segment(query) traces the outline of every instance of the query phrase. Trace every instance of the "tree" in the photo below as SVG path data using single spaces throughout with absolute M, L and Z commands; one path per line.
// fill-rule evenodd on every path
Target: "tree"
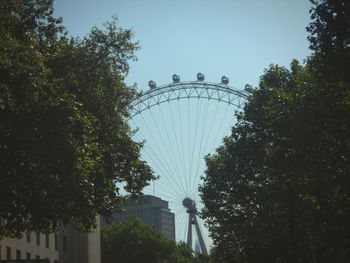
M 129 219 L 131 220 L 121 222 L 120 224 L 111 225 L 104 228 L 101 235 L 101 253 L 102 263 L 123 262 L 133 263 L 144 262 L 158 262 L 189 263 L 194 262 L 191 248 L 181 242 L 178 246 L 174 241 L 172 241 L 166 238 L 161 234 L 157 232 L 148 225 L 144 225 L 139 221 L 135 219 Z
M 232 128 L 232 135 L 225 139 L 223 146 L 218 149 L 215 155 L 206 157 L 207 169 L 201 190 L 205 208 L 203 214 L 208 223 L 215 246 L 213 254 L 224 262 L 347 262 L 350 255 L 350 229 L 348 223 L 350 219 L 350 161 L 350 126 L 350 86 L 348 70 L 350 63 L 350 46 L 347 42 L 350 38 L 350 4 L 346 1 L 328 1 L 313 1 L 312 22 L 309 28 L 311 48 L 315 51 L 304 67 L 293 61 L 290 70 L 272 65 L 261 78 L 258 88 L 253 91 L 243 112 L 238 115 L 238 123 Z
M 232 130 L 232 136 L 224 139 L 224 145 L 217 150 L 217 154 L 206 158 L 207 166 L 206 176 L 201 191 L 205 207 L 203 214 L 206 218 L 215 243 L 214 256 L 226 262 L 234 261 L 239 262 L 259 262 L 263 260 L 269 262 L 276 262 L 290 258 L 290 262 L 297 262 L 293 255 L 302 254 L 305 247 L 301 238 L 302 232 L 296 223 L 297 217 L 301 211 L 297 211 L 298 203 L 298 197 L 295 192 L 296 174 L 291 169 L 297 160 L 297 156 L 290 150 L 291 144 L 289 137 L 294 134 L 297 128 L 290 125 L 293 121 L 295 108 L 293 107 L 298 99 L 298 88 L 296 84 L 296 71 L 301 68 L 294 61 L 291 72 L 284 68 L 272 65 L 261 78 L 260 89 L 254 91 L 244 110 L 238 117 L 238 123 Z
M 52 17 L 53 9 L 53 0 L 33 1 L 1 1 L 0 26 L 0 164 L 1 169 L 0 182 L 0 236 L 8 236 L 17 235 L 24 231 L 36 231 L 47 232 L 54 231 L 60 226 L 69 223 L 82 230 L 89 230 L 94 226 L 96 215 L 112 213 L 117 207 L 121 199 L 117 183 L 126 182 L 126 190 L 136 196 L 153 176 L 151 170 L 145 162 L 139 159 L 142 145 L 131 140 L 132 132 L 127 123 L 130 99 L 137 95 L 134 87 L 127 87 L 123 81 L 128 71 L 128 61 L 135 58 L 134 53 L 139 46 L 131 40 L 133 35 L 131 31 L 119 27 L 116 18 L 106 24 L 104 30 L 93 28 L 89 35 L 80 40 L 68 37 L 59 19 Z

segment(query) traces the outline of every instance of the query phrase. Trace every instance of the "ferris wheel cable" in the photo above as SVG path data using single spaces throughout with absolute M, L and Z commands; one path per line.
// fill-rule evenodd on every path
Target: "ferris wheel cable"
M 213 144 L 211 152 L 215 151 L 214 150 L 215 145 L 219 145 L 221 140 L 221 144 L 222 142 L 222 141 L 225 135 L 225 131 L 229 131 L 232 126 L 234 125 L 234 121 L 236 120 L 236 117 L 234 113 L 233 113 L 231 117 L 231 121 L 226 125 L 223 128 L 223 130 L 221 126 L 220 125 L 221 129 L 220 131 L 222 135 L 217 136 L 216 140 L 216 144 L 214 140 L 214 144 Z
M 167 195 L 169 194 L 162 192 L 164 191 L 159 191 L 159 190 L 158 188 L 158 192 L 162 194 L 161 195 L 167 198 L 167 201 L 174 201 L 181 202 L 181 199 L 179 199 L 176 197 L 172 195 Z M 150 194 L 153 195 L 151 190 L 147 191 L 147 188 L 145 194 L 146 194 L 148 193 L 146 192 L 151 192 L 147 194 Z
M 210 123 L 211 123 L 209 127 L 209 130 L 207 134 L 207 137 L 209 137 L 210 133 L 211 135 L 212 129 L 214 126 L 214 122 L 216 119 L 217 112 L 219 107 L 219 102 L 217 102 L 216 105 L 214 113 Z M 209 140 L 206 140 L 205 144 L 203 148 L 205 150 L 207 146 Z
M 176 145 L 177 150 L 178 154 L 181 164 L 182 170 L 182 174 L 186 173 L 185 172 L 184 163 L 184 157 L 180 152 L 178 139 L 177 132 L 174 133 L 174 134 Z M 171 120 L 171 123 L 175 124 L 172 112 L 169 101 L 168 104 L 168 109 Z
M 177 181 L 178 176 L 177 176 L 170 170 L 169 176 L 166 178 L 169 179 L 169 183 L 171 181 L 175 187 L 176 188 L 183 191 L 184 195 L 185 193 L 183 190 L 183 186 L 180 185 Z M 140 116 L 145 124 L 145 126 L 153 140 L 155 145 L 158 149 L 159 153 L 162 155 L 161 159 L 164 159 L 164 156 L 166 156 L 166 153 L 165 155 L 156 141 L 147 123 L 144 119 L 142 115 Z M 166 167 L 170 167 L 168 163 L 167 162 Z M 165 160 L 169 160 L 169 158 L 165 158 Z M 165 146 L 164 144 L 163 147 Z
M 213 144 L 210 152 L 212 152 L 215 146 L 218 145 L 217 140 L 221 138 L 220 135 L 222 134 L 221 132 L 224 120 L 227 118 L 228 110 L 230 105 L 228 104 L 226 108 L 225 113 L 223 114 L 219 124 L 218 127 L 216 134 L 213 141 L 214 142 Z M 198 172 L 195 176 L 195 181 L 196 183 L 198 179 L 198 184 L 200 180 L 199 174 Z M 232 125 L 231 123 L 230 121 L 230 125 Z M 199 162 L 198 163 L 199 165 Z M 198 188 L 198 185 L 197 186 Z
M 174 209 L 174 211 L 180 212 L 185 211 L 185 209 L 183 205 L 182 206 L 182 201 L 180 202 L 173 202 L 172 205 L 172 209 Z
M 182 124 L 181 117 L 181 113 L 180 109 L 179 100 L 177 104 L 178 108 L 178 114 L 180 126 L 181 142 L 182 149 L 183 153 L 182 154 L 183 158 L 185 158 L 185 150 L 184 146 L 183 133 Z
M 207 100 L 206 103 L 202 120 L 200 142 L 199 149 L 199 153 L 197 154 L 198 158 L 197 159 L 197 163 L 194 175 L 194 179 L 196 179 L 198 173 L 199 165 L 202 159 L 202 149 L 204 136 L 204 132 L 206 129 L 208 109 L 209 107 L 209 100 Z M 198 182 L 195 181 L 197 180 L 195 180 L 190 183 L 193 185 L 197 184 L 196 185 L 196 187 L 192 187 L 194 193 L 191 194 L 195 194 L 197 190 L 198 186 Z
M 151 109 L 150 112 L 154 124 L 158 133 L 160 139 L 166 152 L 170 158 L 169 160 L 173 160 L 176 159 L 174 153 L 171 157 L 171 155 L 168 149 L 169 148 L 168 145 L 170 144 L 171 146 L 171 143 L 166 144 L 163 137 L 161 132 L 160 131 L 158 123 L 155 119 L 153 114 Z M 175 178 L 181 178 L 181 175 L 179 171 L 177 166 L 175 165 L 173 161 L 171 162 L 170 162 L 174 170 L 177 174 L 177 177 Z M 184 185 L 182 184 L 182 180 L 179 180 L 180 183 L 183 188 L 185 189 Z M 162 125 L 165 126 L 167 125 Z
M 165 129 L 166 135 L 168 140 L 168 144 L 167 144 L 164 143 L 164 141 L 163 136 L 160 137 L 164 145 L 166 149 L 170 148 L 170 152 L 172 153 L 172 156 L 170 156 L 168 149 L 167 152 L 171 160 L 173 160 L 172 164 L 175 169 L 177 173 L 177 178 L 181 179 L 181 174 L 178 167 L 180 165 L 175 164 L 175 160 L 177 160 L 176 156 L 173 149 L 166 123 L 165 122 L 161 109 L 159 109 L 160 117 L 161 115 L 162 127 L 166 128 Z M 153 121 L 155 123 L 159 134 L 161 135 L 158 125 L 158 122 L 156 122 L 153 114 L 150 110 Z M 181 185 L 183 186 L 182 180 L 179 180 Z M 167 145 L 168 145 L 171 147 L 167 147 Z
M 190 165 L 190 152 L 191 154 L 190 147 L 191 143 L 190 128 L 191 124 L 190 121 L 191 117 L 190 119 L 191 114 L 189 102 L 189 98 L 187 101 L 187 124 L 188 136 L 187 134 L 188 142 L 188 168 Z M 190 171 L 186 171 L 188 172 L 188 175 L 185 177 L 187 178 L 191 176 L 190 173 Z
M 189 161 L 189 181 L 188 186 L 192 188 L 192 166 L 194 153 L 197 136 L 198 125 L 199 115 L 200 110 L 201 110 L 199 98 L 197 102 L 197 107 L 195 123 L 195 128 L 193 136 L 194 137 L 193 139 L 192 152 L 191 159 Z M 189 128 L 190 130 L 190 125 Z M 190 137 L 190 134 L 189 135 Z
M 148 157 L 148 158 L 152 160 L 153 158 L 153 157 L 158 160 L 156 162 L 152 161 L 154 164 L 154 166 L 158 166 L 157 164 L 159 163 L 163 168 L 163 169 L 167 172 L 162 175 L 168 175 L 167 178 L 172 179 L 170 178 L 174 178 L 174 177 L 173 173 L 169 170 L 168 171 L 168 166 L 167 164 L 163 164 L 163 163 L 161 160 L 164 158 L 159 158 L 156 152 L 150 144 L 148 144 L 146 148 L 145 146 L 143 149 L 143 151 Z M 169 182 L 174 188 L 178 188 L 181 189 L 181 187 L 180 187 L 171 180 L 169 180 Z M 139 130 L 139 132 L 144 139 L 145 137 L 141 130 Z M 148 150 L 152 151 L 152 154 L 148 154 Z M 159 148 L 158 144 L 154 144 L 158 147 L 158 151 L 159 149 Z M 161 171 L 159 172 L 162 172 L 162 169 L 157 168 Z M 147 125 L 147 123 L 145 127 L 149 129 Z
M 180 216 L 181 214 L 182 211 L 183 213 L 184 207 L 179 207 L 175 209 L 173 210 L 175 211 L 173 211 L 176 216 Z
M 176 196 L 176 200 L 179 202 L 182 202 L 183 197 L 180 194 L 179 196 L 179 191 L 176 191 L 176 189 L 172 188 L 166 184 L 162 184 L 160 181 L 157 185 L 158 188 L 163 192 L 167 193 L 167 194 L 172 196 Z
M 162 170 L 157 164 L 156 162 L 152 161 L 153 160 L 151 156 L 153 156 L 146 153 L 148 152 L 144 151 L 149 157 L 149 158 L 152 162 L 155 167 L 156 168 L 164 175 L 166 175 L 166 173 L 162 172 Z M 166 186 L 164 185 L 163 187 L 161 184 L 157 184 L 157 190 L 158 192 L 158 187 L 160 187 L 162 189 L 164 187 L 165 192 L 172 193 L 176 193 L 178 194 L 178 192 L 174 192 L 172 188 L 172 190 Z M 181 200 L 182 197 L 179 195 L 177 195 L 177 200 L 178 200 L 182 201 Z M 145 189 L 147 190 L 146 187 Z M 153 190 L 148 190 L 151 191 Z
M 179 158 L 174 158 L 175 160 L 177 159 L 177 165 L 175 166 L 180 166 L 179 171 L 181 167 L 182 169 L 180 176 L 180 178 L 182 173 L 183 175 L 184 171 L 184 168 L 181 157 L 180 153 L 179 148 L 177 137 L 176 131 L 174 134 L 176 144 L 176 148 L 177 152 Z M 168 125 L 165 125 L 167 137 L 169 142 L 171 142 L 169 135 L 169 131 L 168 130 L 166 127 Z M 165 123 L 163 113 L 160 109 L 160 113 L 163 123 Z M 172 113 L 170 113 L 171 119 L 171 123 L 174 124 L 173 117 L 172 118 Z M 170 109 L 169 104 L 168 102 L 168 110 Z M 179 164 L 180 162 L 180 165 L 178 165 Z M 175 154 L 174 155 L 175 157 Z
M 216 117 L 219 106 L 219 100 L 216 104 L 216 105 L 213 116 L 211 119 L 209 127 L 209 130 L 207 134 L 206 133 L 206 138 L 209 138 L 209 136 L 211 133 L 214 126 L 214 120 L 216 120 Z M 197 165 L 197 166 L 195 174 L 196 176 L 199 172 L 199 166 L 200 162 L 198 160 Z M 205 140 L 205 143 L 203 147 L 203 151 L 205 151 L 209 140 Z M 201 158 L 202 157 L 203 161 L 204 161 L 203 157 L 201 155 L 202 155 L 200 152 L 199 158 Z M 209 103 L 209 100 L 208 101 Z
M 148 188 L 143 188 L 148 192 L 154 192 L 157 190 L 160 193 L 164 195 L 166 195 L 171 198 L 172 201 L 176 201 L 181 203 L 183 197 L 178 194 L 178 191 L 173 191 L 175 190 L 170 188 L 165 184 L 158 184 L 156 190 L 154 189 L 155 190 Z
M 228 108 L 229 110 L 229 105 L 227 105 L 225 112 L 222 116 L 220 123 L 218 126 L 218 128 L 215 136 L 213 142 L 210 153 L 212 153 L 214 149 L 214 148 L 217 144 L 217 140 L 221 138 L 220 136 L 221 136 L 220 132 L 221 132 L 224 120 L 227 118 Z
M 175 188 L 173 188 L 169 185 L 164 183 L 164 184 L 160 181 L 157 185 L 160 189 L 161 190 L 166 193 L 168 193 L 168 195 L 176 196 L 176 200 L 181 203 L 183 198 L 183 196 L 179 194 L 181 193 Z
M 184 208 L 182 204 L 182 201 L 184 200 L 179 201 L 181 202 L 177 201 L 178 202 L 173 201 L 171 202 L 172 208 L 177 209 L 175 208 L 179 208 L 180 210 L 180 208 L 184 210 Z
M 153 149 L 149 144 L 148 147 L 144 147 L 143 149 L 143 153 L 150 159 L 153 164 L 161 173 L 165 174 L 168 173 L 171 177 L 171 175 L 167 169 L 167 166 L 162 163 L 155 153 Z M 164 173 L 163 169 L 158 166 L 158 163 L 162 166 L 163 166 L 166 172 L 166 173 Z M 149 154 L 149 151 L 152 151 L 153 153 L 154 154 Z M 159 162 L 153 160 L 155 159 L 152 158 L 156 158 L 158 161 Z M 142 133 L 141 131 L 140 133 Z
M 166 124 L 164 118 L 162 110 L 160 109 L 159 111 L 161 118 L 163 125 L 164 123 L 163 128 L 164 126 L 166 134 L 170 147 L 170 149 L 174 158 L 173 159 L 174 161 L 175 159 L 177 164 L 175 165 L 177 169 L 179 177 L 181 174 L 178 167 L 179 166 L 177 162 L 178 162 L 177 158 L 175 158 L 176 156 L 174 153 L 174 149 L 173 149 L 171 141 L 169 136 L 169 132 L 167 128 L 167 125 L 165 125 Z

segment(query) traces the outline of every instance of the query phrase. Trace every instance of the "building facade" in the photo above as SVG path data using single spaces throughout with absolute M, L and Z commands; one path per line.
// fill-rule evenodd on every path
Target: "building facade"
M 130 201 L 124 204 L 123 207 L 126 211 L 114 213 L 112 219 L 108 220 L 108 222 L 103 218 L 101 221 L 102 228 L 105 224 L 112 223 L 118 223 L 133 217 L 139 219 L 143 223 L 152 226 L 156 230 L 171 240 L 175 240 L 175 218 L 174 213 L 171 212 L 168 206 L 168 202 L 158 197 L 153 196 L 149 195 L 144 195 L 136 201 Z
M 0 240 L 0 260 L 6 260 L 43 259 L 47 259 L 51 263 L 59 263 L 59 239 L 58 234 L 47 234 L 49 235 L 38 233 L 29 233 L 24 235 L 21 239 L 11 238 L 5 238 Z
M 86 233 L 76 230 L 70 226 L 63 228 L 56 234 L 50 234 L 34 233 L 24 234 L 21 239 L 11 238 L 4 238 L 0 240 L 0 260 L 46 259 L 51 263 L 101 263 L 100 234 L 100 216 L 97 219 L 97 227 L 92 233 Z

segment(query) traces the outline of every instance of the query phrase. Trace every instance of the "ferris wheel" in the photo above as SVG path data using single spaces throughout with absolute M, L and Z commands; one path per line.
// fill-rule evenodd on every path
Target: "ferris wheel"
M 200 211 L 203 206 L 198 193 L 198 188 L 205 170 L 204 155 L 213 154 L 215 150 L 221 143 L 223 138 L 230 133 L 230 129 L 235 123 L 235 112 L 243 107 L 248 97 L 251 86 L 247 84 L 244 90 L 239 90 L 229 86 L 229 77 L 223 76 L 220 83 L 206 82 L 204 74 L 198 72 L 196 81 L 181 81 L 179 76 L 175 74 L 172 77 L 172 83 L 158 87 L 154 81 L 149 81 L 149 89 L 131 102 L 130 126 L 135 130 L 134 139 L 138 141 L 143 141 L 142 158 L 148 163 L 160 178 L 144 189 L 144 193 L 157 196 L 169 202 L 169 207 L 175 214 L 176 240 L 185 242 L 199 252 L 207 254 L 207 247 L 211 245 L 211 240 L 200 216 Z

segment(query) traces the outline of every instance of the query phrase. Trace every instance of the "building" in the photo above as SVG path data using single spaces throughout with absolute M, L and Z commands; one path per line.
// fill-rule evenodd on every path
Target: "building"
M 11 238 L 4 238 L 0 240 L 0 260 L 4 260 L 43 259 L 48 259 L 52 263 L 59 263 L 59 258 L 58 243 L 59 243 L 57 234 L 49 234 L 47 235 L 39 233 L 30 233 L 25 235 L 21 239 Z
M 63 228 L 56 234 L 49 234 L 33 233 L 25 234 L 21 239 L 11 238 L 4 238 L 0 240 L 0 260 L 41 259 L 46 259 L 51 263 L 101 263 L 100 240 L 100 217 L 97 217 L 97 227 L 92 233 L 84 233 L 76 230 L 70 226 Z
M 132 201 L 126 202 L 122 207 L 126 210 L 122 212 L 117 212 L 113 214 L 112 219 L 108 220 L 108 223 L 118 223 L 129 218 L 135 217 L 139 219 L 143 223 L 152 226 L 156 230 L 161 233 L 168 238 L 175 241 L 175 217 L 168 207 L 168 202 L 161 199 L 161 198 L 149 195 L 144 195 L 136 201 Z M 101 219 L 102 227 L 107 224 L 106 219 Z
M 63 248 L 59 250 L 59 257 L 60 263 L 100 263 L 101 261 L 100 233 L 100 217 L 97 218 L 97 228 L 93 232 L 89 233 L 82 232 L 75 229 L 71 226 L 69 226 L 64 229 L 60 231 L 62 237 L 61 240 L 61 248 Z

